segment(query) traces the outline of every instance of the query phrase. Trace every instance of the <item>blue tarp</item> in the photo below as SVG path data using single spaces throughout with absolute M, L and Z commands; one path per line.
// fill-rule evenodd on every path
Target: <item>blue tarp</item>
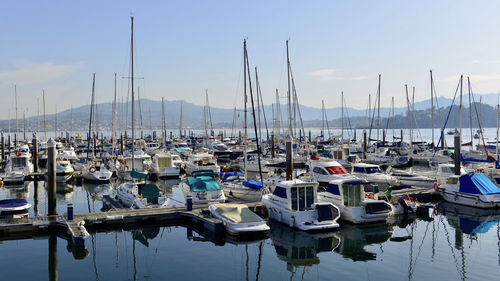
M 468 218 L 466 218 L 460 217 L 459 220 L 460 224 L 460 228 L 464 233 L 469 234 L 483 233 L 487 233 L 489 229 L 498 224 L 498 221 L 486 221 L 482 222 Z
M 223 177 L 223 182 L 226 182 L 227 178 L 234 176 L 239 177 L 244 175 L 240 172 L 228 172 L 224 174 Z
M 23 199 L 6 199 L 4 200 L 0 200 L 0 207 L 3 208 L 15 208 L 24 206 L 28 204 L 27 200 Z
M 485 174 L 479 173 L 469 173 L 471 174 L 462 175 L 459 180 L 460 184 L 459 192 L 467 193 L 472 194 L 481 194 L 485 195 L 492 194 L 500 194 L 500 190 Z
M 253 180 L 251 181 L 244 181 L 243 184 L 245 186 L 255 190 L 261 190 L 259 189 L 263 188 L 263 183 L 259 181 L 255 181 Z

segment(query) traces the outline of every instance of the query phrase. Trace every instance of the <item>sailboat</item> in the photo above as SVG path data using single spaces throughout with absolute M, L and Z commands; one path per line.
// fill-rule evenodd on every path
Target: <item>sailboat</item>
M 165 208 L 169 202 L 169 200 L 166 195 L 162 194 L 157 186 L 153 184 L 146 184 L 142 187 L 141 192 L 137 183 L 133 181 L 127 181 L 119 186 L 116 192 L 116 198 L 120 203 L 126 207 L 145 208 Z M 133 54 L 134 28 L 133 21 L 134 17 L 132 15 L 131 20 L 131 67 L 132 111 L 132 147 L 131 164 L 130 179 L 143 179 L 144 181 L 148 178 L 147 174 L 135 171 L 135 155 L 134 151 L 135 133 L 134 116 L 135 118 L 134 109 L 135 105 L 134 98 L 134 73 Z

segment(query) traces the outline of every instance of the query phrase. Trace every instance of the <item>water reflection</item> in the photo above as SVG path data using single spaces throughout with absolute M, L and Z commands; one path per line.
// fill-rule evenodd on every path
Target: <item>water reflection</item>
M 149 248 L 149 244 L 148 240 L 152 240 L 157 237 L 160 232 L 160 227 L 144 227 L 146 228 L 131 230 L 132 237 L 134 240 L 139 242 L 145 246 Z
M 468 235 L 472 238 L 477 239 L 477 234 L 486 233 L 500 222 L 500 210 L 486 209 L 481 209 L 458 205 L 446 202 L 442 202 L 437 207 L 438 212 L 446 217 L 450 225 L 455 228 Z
M 341 242 L 339 247 L 335 249 L 335 252 L 339 253 L 345 258 L 351 259 L 353 261 L 363 261 L 376 260 L 376 254 L 365 250 L 365 246 L 376 244 L 381 244 L 388 241 L 391 237 L 393 233 L 392 226 L 384 223 L 382 224 L 371 224 L 361 225 L 343 224 L 339 232 Z
M 305 267 L 319 264 L 320 261 L 317 254 L 321 252 L 330 252 L 336 249 L 340 245 L 340 240 L 337 233 L 333 232 L 311 234 L 303 231 L 297 231 L 277 222 L 269 221 L 270 229 L 269 235 L 273 243 L 277 255 L 280 260 L 285 261 L 287 270 L 293 273 L 301 266 Z

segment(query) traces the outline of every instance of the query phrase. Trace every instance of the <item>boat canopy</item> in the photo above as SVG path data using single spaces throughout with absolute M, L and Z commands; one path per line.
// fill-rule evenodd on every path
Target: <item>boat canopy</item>
M 221 190 L 220 186 L 218 184 L 212 177 L 208 176 L 200 176 L 198 177 L 190 177 L 186 180 L 186 184 L 190 187 L 190 190 L 194 192 L 209 191 Z
M 244 180 L 243 185 L 247 187 L 255 190 L 259 190 L 263 188 L 263 183 L 259 181 L 252 180 L 250 181 L 245 181 Z
M 347 172 L 345 168 L 343 166 L 339 165 L 340 166 L 335 166 L 325 167 L 329 174 L 347 174 Z
M 227 181 L 229 177 L 237 177 L 244 176 L 243 173 L 239 172 L 228 172 L 224 174 L 223 179 L 222 181 L 225 182 Z
M 485 195 L 494 194 L 500 194 L 500 188 L 495 185 L 485 174 L 479 173 L 469 173 L 461 176 L 459 180 L 460 184 L 459 192 L 467 193 L 472 194 L 481 194 Z
M 259 216 L 252 212 L 246 205 L 236 204 L 225 204 L 223 205 L 219 205 L 216 210 L 221 216 L 229 220 L 234 223 L 251 223 L 260 222 L 263 220 Z
M 192 177 L 208 176 L 213 178 L 214 179 L 220 178 L 219 177 L 219 175 L 213 171 L 212 170 L 208 170 L 202 169 L 204 170 L 198 170 L 194 171 L 191 173 Z
M 134 169 L 130 172 L 131 177 L 137 179 L 146 179 L 148 178 L 148 174 L 139 172 Z

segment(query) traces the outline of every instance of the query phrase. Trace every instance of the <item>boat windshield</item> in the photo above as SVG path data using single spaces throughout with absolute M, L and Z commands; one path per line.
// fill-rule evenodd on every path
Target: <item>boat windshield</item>
M 347 173 L 346 169 L 342 166 L 332 166 L 330 167 L 325 167 L 325 168 L 328 172 L 328 173 L 333 175 L 336 174 L 347 174 Z
M 359 206 L 359 204 L 361 200 L 361 188 L 362 186 L 358 184 L 348 184 L 346 183 L 342 185 L 343 190 L 344 204 L 344 205 L 350 207 L 354 207 Z
M 381 173 L 380 169 L 377 167 L 366 167 L 365 170 L 367 174 Z
M 311 207 L 311 206 L 314 202 L 314 191 L 313 186 L 305 186 L 301 187 L 292 187 L 291 190 L 291 205 L 292 210 L 297 211 L 303 211 Z

